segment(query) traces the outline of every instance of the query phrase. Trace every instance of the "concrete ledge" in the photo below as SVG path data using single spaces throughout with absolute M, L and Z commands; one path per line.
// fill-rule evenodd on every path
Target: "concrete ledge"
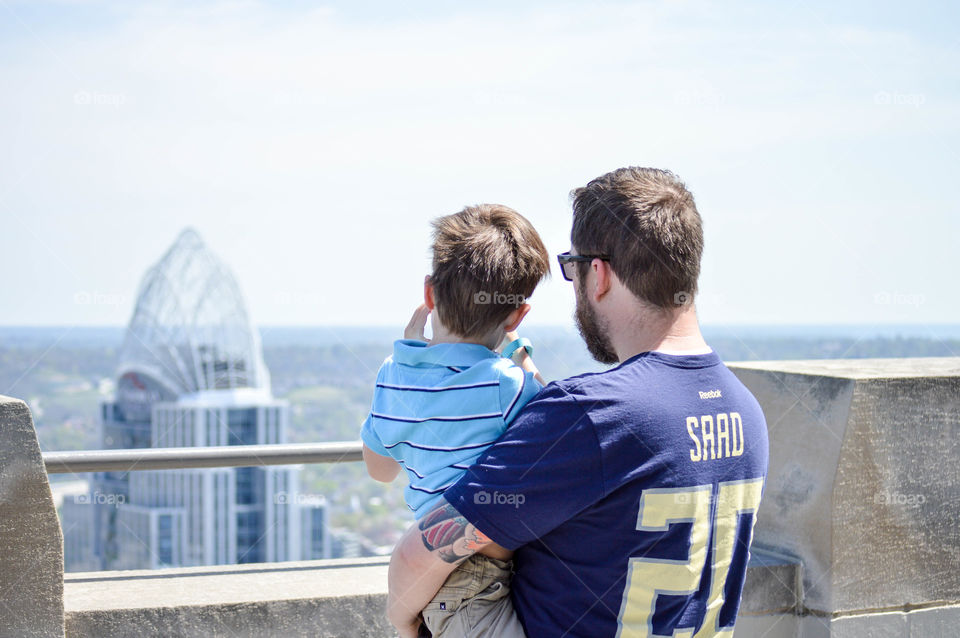
M 778 614 L 798 614 L 802 607 L 802 566 L 798 560 L 775 552 L 754 546 L 751 550 L 751 555 L 743 590 L 739 617 Z
M 960 480 L 960 358 L 893 359 L 749 362 L 729 366 L 758 399 L 767 419 L 770 442 L 770 468 L 754 534 L 758 546 L 773 547 L 798 558 L 803 564 L 803 612 L 828 619 L 934 606 L 946 607 L 960 602 L 960 502 L 956 498 Z
M 107 638 L 115 636 L 278 636 L 356 637 L 385 638 L 395 635 L 385 619 L 388 558 L 372 558 L 137 571 L 66 573 L 64 588 L 68 638 Z M 758 616 L 794 613 L 799 603 L 800 565 L 786 558 L 760 550 L 753 553 L 747 575 L 742 614 Z
M 775 372 L 865 380 L 870 379 L 886 379 L 956 377 L 960 376 L 960 357 L 926 357 L 920 358 L 831 359 L 736 362 L 727 364 L 732 368 L 770 371 Z
M 387 558 L 369 558 L 137 571 L 70 573 L 65 576 L 64 591 L 67 637 L 160 636 L 289 637 L 296 636 L 382 638 L 394 635 L 385 618 L 387 574 Z
M 0 636 L 22 638 L 63 637 L 64 627 L 62 578 L 63 570 L 63 538 L 30 412 L 25 402 L 0 395 Z
M 830 638 L 861 638 L 865 636 L 872 638 L 920 638 L 956 636 L 960 625 L 960 606 L 940 606 L 936 607 L 905 612 L 887 612 L 864 615 L 844 616 L 830 620 Z

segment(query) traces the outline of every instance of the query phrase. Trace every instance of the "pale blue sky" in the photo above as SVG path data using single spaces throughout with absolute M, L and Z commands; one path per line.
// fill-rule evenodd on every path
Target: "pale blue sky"
M 846 2 L 770 2 L 500 3 L 256 3 L 0 2 L 0 266 L 3 272 L 0 324 L 123 324 L 129 319 L 139 279 L 186 225 L 193 226 L 234 270 L 258 324 L 403 324 L 420 297 L 432 218 L 478 202 L 504 202 L 531 218 L 553 253 L 568 249 L 569 190 L 610 169 L 631 164 L 671 168 L 688 182 L 705 220 L 706 249 L 698 308 L 705 323 L 960 323 L 957 267 L 960 148 L 960 11 L 954 3 Z M 530 322 L 569 324 L 573 292 L 558 274 L 534 295 Z

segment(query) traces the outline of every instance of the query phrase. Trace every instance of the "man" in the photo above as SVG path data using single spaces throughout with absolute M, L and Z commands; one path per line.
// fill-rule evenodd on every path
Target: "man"
M 530 401 L 501 438 L 483 454 L 458 483 L 445 492 L 445 501 L 408 531 L 395 549 L 390 568 L 388 615 L 402 636 L 417 636 L 419 614 L 457 564 L 492 542 L 516 553 L 512 600 L 528 637 L 699 636 L 732 635 L 745 574 L 753 526 L 767 468 L 768 449 L 765 420 L 757 402 L 702 339 L 692 301 L 696 293 L 703 242 L 701 222 L 692 195 L 674 174 L 658 169 L 624 168 L 599 177 L 573 193 L 572 251 L 559 256 L 562 272 L 576 290 L 576 322 L 591 354 L 600 362 L 620 364 L 605 372 L 582 375 L 551 384 Z

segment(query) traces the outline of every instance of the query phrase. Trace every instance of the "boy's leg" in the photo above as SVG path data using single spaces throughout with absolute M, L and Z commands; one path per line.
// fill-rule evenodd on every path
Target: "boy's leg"
M 511 575 L 511 563 L 476 554 L 460 565 L 450 576 L 436 596 L 423 611 L 424 623 L 435 638 L 526 638 L 513 607 L 509 587 Z

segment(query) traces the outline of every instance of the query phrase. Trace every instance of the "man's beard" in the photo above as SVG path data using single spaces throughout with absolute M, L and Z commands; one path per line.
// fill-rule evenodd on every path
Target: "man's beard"
M 575 320 L 579 331 L 585 343 L 588 350 L 595 360 L 601 363 L 608 364 L 618 363 L 619 359 L 609 339 L 606 322 L 601 321 L 587 299 L 584 287 L 578 286 L 576 296 Z

